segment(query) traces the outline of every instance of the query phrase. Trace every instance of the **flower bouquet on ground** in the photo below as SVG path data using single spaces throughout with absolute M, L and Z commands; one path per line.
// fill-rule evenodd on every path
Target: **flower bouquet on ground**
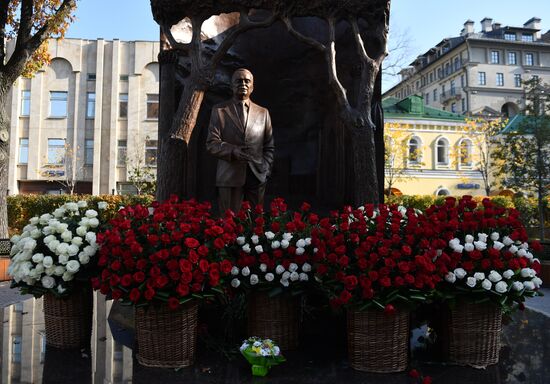
M 263 340 L 257 337 L 251 337 L 243 342 L 240 348 L 241 353 L 252 366 L 252 374 L 255 376 L 266 376 L 272 366 L 277 365 L 287 360 L 282 355 L 279 348 L 272 340 L 268 339 Z
M 96 233 L 102 224 L 100 212 L 107 208 L 107 203 L 98 201 L 97 210 L 91 209 L 85 201 L 68 202 L 51 213 L 32 218 L 21 234 L 13 237 L 12 258 L 8 273 L 12 276 L 12 288 L 19 288 L 22 293 L 29 293 L 37 297 L 44 295 L 44 307 L 47 343 L 58 348 L 69 348 L 85 346 L 89 341 L 91 333 L 91 320 L 93 303 L 90 286 L 90 277 L 97 273 L 97 253 Z
M 449 196 L 443 205 L 429 207 L 423 219 L 422 231 L 423 241 L 436 249 L 437 258 L 436 263 L 445 272 L 444 281 L 437 286 L 436 297 L 450 308 L 446 319 L 440 320 L 438 337 L 451 360 L 459 364 L 483 367 L 498 362 L 500 346 L 500 335 L 502 324 L 502 315 L 507 314 L 517 307 L 522 308 L 525 298 L 540 295 L 538 290 L 543 281 L 536 276 L 540 269 L 540 264 L 530 251 L 538 249 L 539 244 L 535 242 L 529 246 L 525 229 L 519 219 L 519 211 L 495 206 L 489 199 L 484 199 L 480 205 L 469 196 L 465 196 L 458 200 Z
M 108 294 L 114 299 L 136 307 L 136 338 L 138 345 L 138 361 L 143 365 L 157 367 L 181 367 L 193 364 L 198 316 L 198 301 L 213 297 L 222 291 L 222 281 L 229 276 L 233 265 L 226 258 L 226 246 L 234 242 L 235 237 L 231 228 L 222 222 L 211 218 L 211 207 L 209 203 L 199 203 L 194 200 L 180 201 L 175 197 L 163 203 L 154 202 L 150 208 L 138 205 L 121 209 L 116 218 L 110 221 L 110 228 L 97 236 L 101 246 L 98 263 L 101 270 L 99 276 L 93 280 L 94 287 L 104 294 Z
M 245 201 L 240 212 L 234 217 L 230 215 L 225 218 L 227 225 L 233 226 L 238 235 L 231 249 L 235 265 L 232 269 L 231 287 L 247 294 L 248 298 L 247 314 L 248 318 L 248 334 L 253 334 L 260 337 L 276 339 L 283 350 L 293 349 L 297 347 L 301 312 L 302 296 L 313 277 L 311 262 L 315 252 L 310 235 L 312 226 L 318 222 L 317 215 L 309 212 L 309 204 L 303 203 L 301 212 L 292 213 L 287 211 L 286 205 L 282 199 L 277 198 L 272 201 L 268 214 L 259 205 L 253 213 L 250 207 Z
M 394 372 L 406 370 L 407 365 L 409 329 L 409 310 L 427 299 L 441 278 L 429 251 L 421 251 L 416 245 L 416 235 L 419 225 L 418 213 L 413 209 L 396 206 L 381 205 L 376 209 L 372 204 L 354 210 L 347 206 L 341 213 L 335 212 L 329 218 L 321 220 L 319 229 L 313 233 L 313 243 L 319 249 L 315 256 L 317 277 L 328 294 L 332 307 L 346 306 L 348 319 L 348 350 L 351 367 L 371 372 Z

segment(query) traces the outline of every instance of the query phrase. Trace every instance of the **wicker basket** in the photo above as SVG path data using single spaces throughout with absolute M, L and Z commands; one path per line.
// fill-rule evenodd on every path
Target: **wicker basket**
M 491 304 L 476 304 L 461 302 L 456 305 L 450 312 L 449 329 L 449 360 L 454 363 L 461 365 L 467 365 L 475 367 L 484 367 L 498 363 L 499 358 L 502 323 L 502 310 Z
M 347 317 L 348 337 L 348 352 L 349 362 L 352 368 L 361 371 L 380 373 L 401 372 L 406 370 L 408 363 L 409 341 L 409 327 L 410 323 L 409 312 L 404 310 L 398 310 L 394 315 L 387 315 L 379 310 L 372 309 L 365 311 L 348 311 Z
M 301 310 L 301 297 L 296 297 L 281 295 L 270 297 L 265 292 L 254 292 L 249 297 L 247 331 L 249 336 L 255 336 L 263 338 L 270 338 L 284 351 L 292 350 L 297 348 L 299 343 L 299 334 Z
M 83 347 L 89 347 L 92 327 L 92 322 L 93 300 L 91 288 L 79 288 L 70 296 L 66 298 L 59 298 L 50 293 L 44 294 L 44 315 L 46 334 L 46 343 L 50 346 L 63 349 L 67 349 Z
M 194 364 L 196 346 L 198 317 L 198 303 L 194 300 L 182 306 L 177 310 L 170 310 L 167 305 L 160 306 L 138 307 L 135 311 L 135 322 L 137 349 L 137 360 L 141 365 L 149 367 L 172 368 L 186 367 Z

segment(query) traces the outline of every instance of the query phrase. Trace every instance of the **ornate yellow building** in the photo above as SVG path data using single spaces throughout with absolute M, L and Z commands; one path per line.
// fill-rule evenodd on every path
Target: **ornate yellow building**
M 471 128 L 463 116 L 426 106 L 421 96 L 412 95 L 401 100 L 391 97 L 383 100 L 383 105 L 385 120 L 386 150 L 386 190 L 391 189 L 393 194 L 440 195 L 485 195 L 485 187 L 479 163 L 481 149 L 478 135 Z

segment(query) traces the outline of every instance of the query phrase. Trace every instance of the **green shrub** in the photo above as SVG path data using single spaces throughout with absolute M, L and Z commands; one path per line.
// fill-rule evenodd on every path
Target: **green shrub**
M 147 195 L 98 195 L 100 196 L 92 195 L 12 195 L 7 197 L 8 219 L 8 223 L 10 231 L 10 235 L 20 232 L 25 225 L 27 225 L 30 218 L 51 212 L 68 201 L 76 201 L 83 200 L 87 201 L 90 207 L 96 209 L 98 201 L 104 201 L 108 203 L 107 213 L 107 217 L 112 218 L 121 206 L 125 206 L 137 204 L 150 204 L 153 200 L 153 196 Z

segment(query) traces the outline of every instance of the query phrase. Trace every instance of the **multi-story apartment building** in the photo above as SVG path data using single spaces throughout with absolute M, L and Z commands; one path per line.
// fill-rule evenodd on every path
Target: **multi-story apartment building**
M 65 190 L 56 180 L 77 179 L 76 191 L 83 193 L 106 194 L 116 192 L 121 193 L 129 189 L 128 174 L 130 166 L 139 162 L 144 166 L 154 166 L 157 146 L 157 136 L 159 73 L 157 58 L 159 51 L 159 42 L 137 41 L 64 39 L 49 41 L 49 51 L 52 57 L 51 64 L 38 71 L 33 78 L 19 78 L 13 86 L 11 93 L 11 104 L 8 108 L 11 121 L 11 133 L 9 167 L 9 193 L 60 193 Z M 13 43 L 7 49 L 13 49 Z
M 522 81 L 538 75 L 545 82 L 550 82 L 550 31 L 542 36 L 540 27 L 541 19 L 534 16 L 521 27 L 503 26 L 489 18 L 481 19 L 481 32 L 474 32 L 474 21 L 467 20 L 459 36 L 444 39 L 438 44 L 412 62 L 410 66 L 401 71 L 401 81 L 385 93 L 384 97 L 394 97 L 401 100 L 411 95 L 422 95 L 426 105 L 456 113 L 489 117 L 500 115 L 511 117 L 521 111 Z

